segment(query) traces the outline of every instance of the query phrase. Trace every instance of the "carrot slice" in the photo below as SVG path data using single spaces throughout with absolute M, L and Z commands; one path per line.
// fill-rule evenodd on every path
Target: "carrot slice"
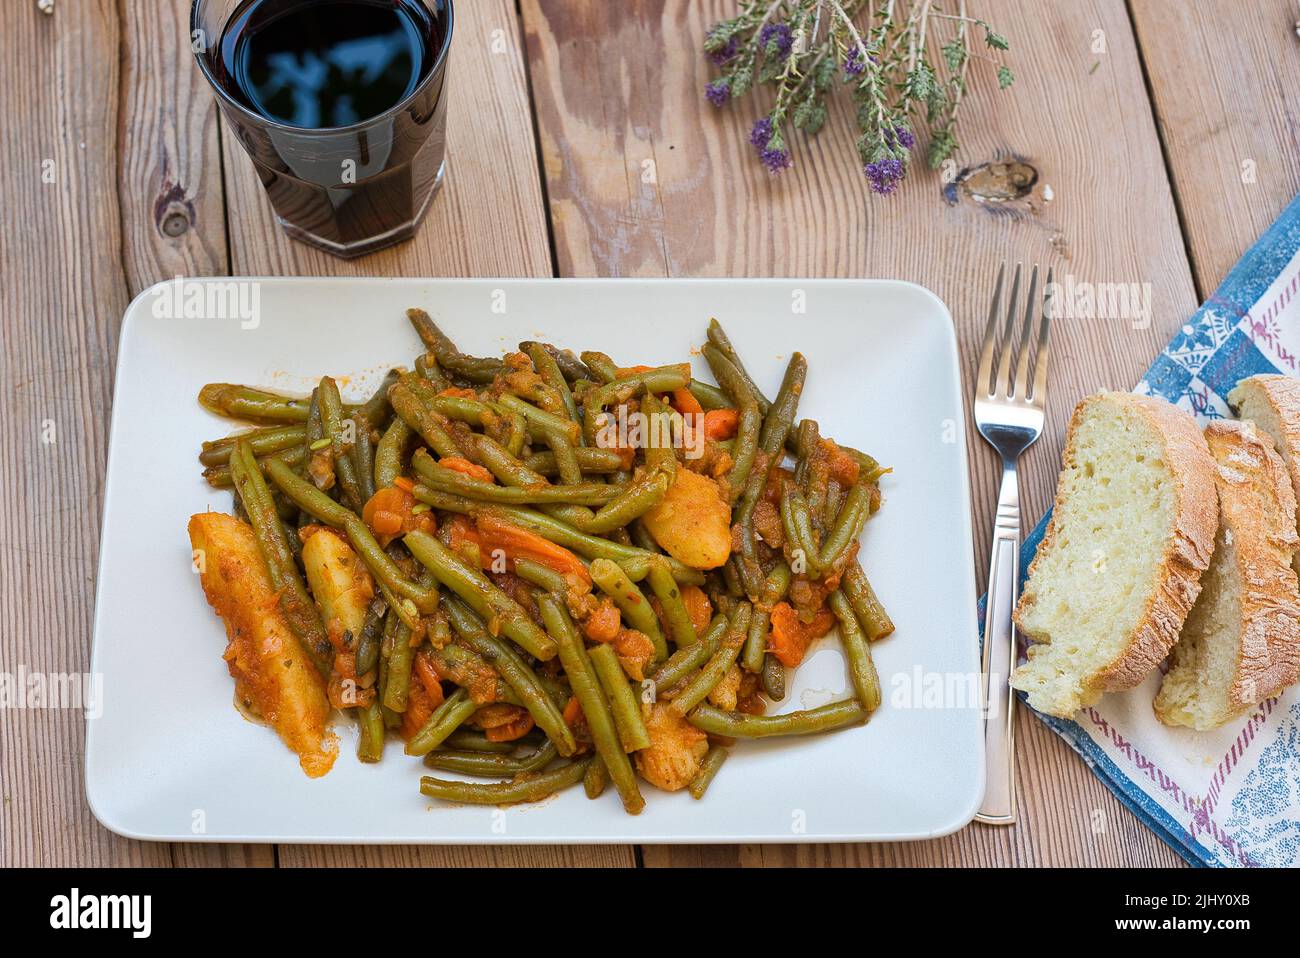
M 484 514 L 477 518 L 477 527 L 483 548 L 489 552 L 496 548 L 501 548 L 512 562 L 520 558 L 526 558 L 544 565 L 566 576 L 575 576 L 585 583 L 590 584 L 591 580 L 585 565 L 574 553 L 536 534 L 493 516 Z
M 738 433 L 739 415 L 737 409 L 725 408 L 709 411 L 704 414 L 704 434 L 707 439 L 718 441 L 732 438 Z
M 582 627 L 584 632 L 589 639 L 599 642 L 613 642 L 617 637 L 622 624 L 620 612 L 610 599 L 604 598 L 583 623 Z
M 684 415 L 690 414 L 697 415 L 705 413 L 703 407 L 687 387 L 681 387 L 672 391 L 671 405 L 676 411 Z
M 484 482 L 495 483 L 495 477 L 489 470 L 462 457 L 453 456 L 439 459 L 438 465 Z
M 392 485 L 408 493 L 413 493 L 415 484 L 410 478 L 403 476 L 398 476 L 394 480 Z
M 831 447 L 829 469 L 831 477 L 842 486 L 850 486 L 858 482 L 861 470 L 858 463 L 838 446 L 833 443 L 828 443 Z
M 461 387 L 450 387 L 441 391 L 438 395 L 449 397 L 469 399 L 478 399 L 478 395 L 472 389 Z
M 698 586 L 692 585 L 680 586 L 681 596 L 693 625 L 699 633 L 705 632 L 710 624 L 712 616 L 712 604 L 704 590 Z
M 834 617 L 827 608 L 819 608 L 815 614 L 812 622 L 802 622 L 793 607 L 788 602 L 780 602 L 773 607 L 767 648 L 788 668 L 796 667 L 801 663 L 812 641 L 827 634 L 834 624 Z

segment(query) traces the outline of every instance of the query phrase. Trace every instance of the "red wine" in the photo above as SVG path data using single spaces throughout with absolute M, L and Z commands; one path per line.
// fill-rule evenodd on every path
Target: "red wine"
M 442 46 L 443 21 L 422 4 L 405 0 L 246 0 L 229 19 L 219 43 L 219 79 L 229 94 L 250 110 L 275 122 L 302 128 L 319 129 L 351 126 L 384 113 L 411 95 L 427 75 Z
M 215 33 L 221 38 L 200 55 L 200 61 L 218 91 L 220 107 L 252 161 L 282 225 L 291 236 L 349 258 L 410 237 L 441 181 L 445 152 L 445 73 L 452 23 L 452 0 L 242 0 Z

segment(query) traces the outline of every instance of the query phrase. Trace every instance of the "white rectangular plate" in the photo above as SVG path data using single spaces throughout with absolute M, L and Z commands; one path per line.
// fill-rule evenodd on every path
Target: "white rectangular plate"
M 225 279 L 166 284 L 143 293 L 129 308 L 122 329 L 106 487 L 92 665 L 103 681 L 102 716 L 89 720 L 85 785 L 94 814 L 109 828 L 128 837 L 186 841 L 376 843 L 792 842 L 918 839 L 950 833 L 971 820 L 983 789 L 982 724 L 971 690 L 978 670 L 965 428 L 954 332 L 946 307 L 922 287 L 895 281 L 771 280 L 568 281 L 564 280 L 254 279 L 257 315 L 200 316 L 195 297 Z M 818 420 L 824 434 L 872 453 L 896 471 L 883 480 L 884 508 L 866 525 L 862 564 L 898 628 L 874 647 L 885 703 L 864 727 L 813 737 L 739 743 L 702 801 L 645 787 L 647 806 L 639 817 L 626 816 L 613 792 L 589 802 L 578 787 L 540 804 L 505 809 L 432 804 L 417 791 L 423 766 L 392 741 L 378 766 L 356 762 L 354 723 L 337 720 L 341 755 L 329 775 L 311 781 L 271 730 L 245 721 L 233 708 L 233 684 L 221 656 L 226 638 L 192 571 L 185 525 L 193 512 L 230 509 L 230 495 L 206 486 L 196 461 L 199 440 L 227 434 L 232 427 L 201 409 L 194 399 L 205 381 L 241 382 L 305 394 L 323 372 L 344 377 L 344 395 L 363 398 L 392 363 L 409 365 L 420 347 L 403 314 L 408 306 L 424 307 L 466 352 L 495 356 L 526 338 L 603 351 L 627 364 L 691 361 L 707 376 L 698 352 L 710 316 L 720 318 L 759 384 L 774 393 L 790 351 L 801 350 L 810 364 L 800 414 Z M 849 690 L 838 644 L 830 637 L 817 645 L 793 677 L 782 711 L 824 704 Z

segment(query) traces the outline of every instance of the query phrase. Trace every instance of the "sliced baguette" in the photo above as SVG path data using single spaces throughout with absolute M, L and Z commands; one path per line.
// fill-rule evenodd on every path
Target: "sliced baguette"
M 1292 564 L 1300 540 L 1295 527 L 1296 500 L 1289 475 L 1269 436 L 1250 422 L 1213 421 L 1204 433 L 1215 461 L 1221 518 L 1213 559 L 1202 580 L 1202 592 L 1189 615 L 1153 707 L 1161 722 L 1203 731 L 1217 727 L 1295 682 L 1300 665 L 1300 587 Z
M 1010 684 L 1027 693 L 1031 707 L 1064 718 L 1097 701 L 1104 692 L 1133 688 L 1168 654 L 1199 591 L 1199 579 L 1210 562 L 1218 520 L 1214 463 L 1199 428 L 1190 416 L 1159 398 L 1123 393 L 1099 393 L 1080 402 L 1069 426 L 1053 514 L 1015 614 L 1016 623 L 1032 641 L 1028 661 L 1014 672 Z
M 1241 380 L 1228 396 L 1229 403 L 1236 409 L 1241 419 L 1252 421 L 1272 439 L 1276 451 L 1285 464 L 1296 496 L 1300 499 L 1300 381 L 1284 375 L 1268 374 L 1254 376 Z M 1300 574 L 1300 551 L 1292 565 Z

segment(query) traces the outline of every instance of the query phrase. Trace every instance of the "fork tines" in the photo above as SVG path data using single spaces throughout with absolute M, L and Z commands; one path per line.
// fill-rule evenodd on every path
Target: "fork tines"
M 991 307 L 982 343 L 976 385 L 989 397 L 1042 407 L 1048 360 L 1048 339 L 1051 314 L 1050 295 L 1053 288 L 1053 271 L 1049 268 L 1041 301 L 1039 293 L 1039 268 L 1036 263 L 1030 272 L 1029 286 L 1022 317 L 1020 313 L 1022 265 L 1016 264 L 1005 313 L 1002 308 L 1005 268 L 1004 264 L 999 268 Z M 1031 336 L 1037 319 L 1038 334 L 1035 340 Z M 1013 361 L 1015 373 L 1012 379 Z

